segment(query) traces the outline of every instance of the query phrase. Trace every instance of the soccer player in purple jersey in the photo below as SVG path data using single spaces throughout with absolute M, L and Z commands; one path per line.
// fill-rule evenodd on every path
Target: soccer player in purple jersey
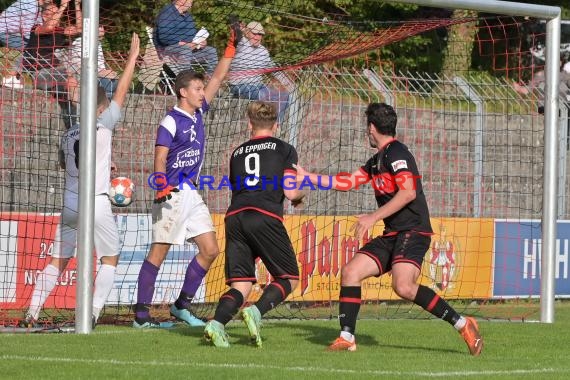
M 384 234 L 373 239 L 360 248 L 349 262 L 341 269 L 341 284 L 339 306 L 340 335 L 328 348 L 333 351 L 356 351 L 355 328 L 361 301 L 361 281 L 373 276 L 377 277 L 392 271 L 392 286 L 397 295 L 418 305 L 435 316 L 448 322 L 460 332 L 468 347 L 471 355 L 480 355 L 484 343 L 475 319 L 461 316 L 443 299 L 430 288 L 417 283 L 424 257 L 430 246 L 432 231 L 427 204 L 415 158 L 405 145 L 395 139 L 397 119 L 396 113 L 392 107 L 383 103 L 371 103 L 366 110 L 369 144 L 378 151 L 367 163 L 351 174 L 331 177 L 307 172 L 297 165 L 297 180 L 309 178 L 313 184 L 346 191 L 371 181 L 374 188 L 378 209 L 369 214 L 359 215 L 357 223 L 352 227 L 358 240 L 379 221 L 383 220 L 385 228 Z
M 299 205 L 305 195 L 296 184 L 296 175 L 297 153 L 294 147 L 274 136 L 277 129 L 277 111 L 274 105 L 266 102 L 256 101 L 248 105 L 247 114 L 249 119 L 248 128 L 251 132 L 251 138 L 233 151 L 230 161 L 230 182 L 232 186 L 232 199 L 225 218 L 226 244 L 225 251 L 225 269 L 226 281 L 231 288 L 221 296 L 213 320 L 209 321 L 205 328 L 205 338 L 210 341 L 217 347 L 230 347 L 224 326 L 233 318 L 249 295 L 256 280 L 255 271 L 255 259 L 260 258 L 273 278 L 272 282 L 266 286 L 259 300 L 253 305 L 242 309 L 241 315 L 248 328 L 252 342 L 259 347 L 263 346 L 260 334 L 261 317 L 286 299 L 299 282 L 299 270 L 294 250 L 287 232 L 283 224 L 283 203 L 286 197 L 295 205 Z
M 190 71 L 181 72 L 176 78 L 175 85 L 177 104 L 162 120 L 158 129 L 155 148 L 154 173 L 166 173 L 163 178 L 155 178 L 158 188 L 152 210 L 152 242 L 150 250 L 141 268 L 138 279 L 138 289 L 133 326 L 137 328 L 167 328 L 173 325 L 168 322 L 159 322 L 151 318 L 149 311 L 154 292 L 156 279 L 160 268 L 172 244 L 182 244 L 187 240 L 193 239 L 198 247 L 199 252 L 188 265 L 180 295 L 170 310 L 171 315 L 191 326 L 205 326 L 204 322 L 193 315 L 189 309 L 190 303 L 212 263 L 219 253 L 214 226 L 208 209 L 198 192 L 190 185 L 198 178 L 205 152 L 205 134 L 203 117 L 228 71 L 241 35 L 239 23 L 235 22 L 230 27 L 230 37 L 223 57 L 219 62 L 208 83 L 204 85 L 204 75 Z

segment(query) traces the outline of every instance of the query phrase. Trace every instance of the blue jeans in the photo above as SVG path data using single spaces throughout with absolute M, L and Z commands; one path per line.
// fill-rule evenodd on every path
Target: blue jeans
M 12 49 L 19 50 L 23 50 L 27 42 L 24 38 L 21 33 L 0 33 L 0 45 Z
M 205 67 L 206 72 L 212 74 L 218 63 L 218 58 L 216 49 L 211 46 L 207 46 L 202 49 L 197 50 L 193 50 L 189 47 L 185 45 L 172 45 L 164 48 L 159 54 L 173 58 L 176 63 L 177 64 L 168 66 L 174 71 L 176 75 L 181 71 L 188 69 L 192 69 L 194 65 L 200 65 L 201 67 Z
M 61 109 L 61 117 L 64 123 L 66 130 L 78 122 L 78 114 L 77 105 L 69 98 L 67 82 L 68 78 L 67 69 L 63 66 L 43 68 L 38 71 L 34 71 L 34 63 L 38 65 L 37 61 L 31 58 L 26 57 L 26 60 L 32 67 L 27 67 L 22 70 L 34 78 L 34 88 L 42 90 L 54 97 L 58 103 Z
M 230 90 L 233 96 L 236 97 L 245 99 L 266 101 L 268 102 L 277 103 L 278 119 L 279 124 L 283 121 L 284 115 L 289 102 L 289 93 L 272 87 L 269 87 L 264 84 L 240 84 L 238 85 L 230 85 Z

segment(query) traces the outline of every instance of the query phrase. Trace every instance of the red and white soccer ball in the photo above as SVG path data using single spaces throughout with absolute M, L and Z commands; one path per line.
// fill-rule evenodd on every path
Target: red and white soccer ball
M 109 197 L 111 202 L 114 206 L 123 207 L 130 205 L 134 197 L 135 187 L 134 183 L 129 178 L 125 177 L 117 177 L 111 180 L 109 192 Z

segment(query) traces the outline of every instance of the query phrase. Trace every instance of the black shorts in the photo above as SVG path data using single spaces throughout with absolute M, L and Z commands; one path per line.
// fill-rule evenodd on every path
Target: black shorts
M 226 283 L 239 282 L 256 282 L 255 269 L 255 259 L 260 258 L 272 277 L 286 279 L 299 279 L 299 271 L 296 257 L 288 234 L 282 222 L 274 217 L 252 210 L 246 210 L 225 218 L 225 226 L 226 243 L 225 250 L 225 267 Z
M 413 231 L 401 231 L 394 235 L 378 236 L 367 243 L 357 251 L 370 257 L 375 261 L 379 269 L 379 276 L 390 271 L 394 263 L 406 262 L 414 265 L 421 270 L 422 264 L 426 253 L 429 249 L 431 242 L 431 236 Z

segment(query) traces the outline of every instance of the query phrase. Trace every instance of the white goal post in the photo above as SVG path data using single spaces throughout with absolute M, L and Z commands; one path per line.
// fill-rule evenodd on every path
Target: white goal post
M 512 2 L 488 0 L 387 0 L 391 2 L 406 3 L 440 8 L 472 10 L 503 15 L 532 17 L 546 20 L 546 51 L 545 74 L 546 79 L 545 98 L 544 149 L 543 190 L 541 272 L 541 322 L 548 323 L 554 323 L 555 273 L 557 198 L 558 149 L 557 145 L 558 123 L 558 90 L 560 51 L 560 28 L 561 9 L 558 7 Z
M 78 277 L 84 280 L 78 282 L 76 294 L 76 311 L 75 320 L 76 324 L 75 333 L 80 334 L 88 334 L 92 331 L 91 318 L 92 313 L 93 267 L 92 253 L 94 248 L 95 173 L 96 152 L 97 92 L 97 55 L 99 16 L 99 0 L 85 0 L 82 5 L 83 9 L 81 85 L 80 100 L 80 118 L 81 122 L 80 157 L 79 169 L 81 173 L 88 173 L 82 175 L 79 184 L 79 212 L 77 241 Z
M 545 68 L 546 84 L 545 93 L 544 152 L 542 213 L 541 278 L 541 322 L 554 323 L 555 273 L 558 161 L 558 90 L 561 29 L 560 25 L 561 9 L 557 7 L 492 0 L 388 0 L 388 1 L 440 8 L 473 10 L 495 14 L 533 17 L 546 20 L 546 59 Z M 93 248 L 94 211 L 96 103 L 96 62 L 97 32 L 99 21 L 99 0 L 84 0 L 83 5 L 83 33 L 80 112 L 81 126 L 80 156 L 84 158 L 80 162 L 80 172 L 91 174 L 81 178 L 79 193 L 79 220 L 77 246 L 78 258 L 78 276 L 84 280 L 78 283 L 76 297 L 76 334 L 87 334 L 91 332 L 91 313 L 93 262 L 91 255 Z

